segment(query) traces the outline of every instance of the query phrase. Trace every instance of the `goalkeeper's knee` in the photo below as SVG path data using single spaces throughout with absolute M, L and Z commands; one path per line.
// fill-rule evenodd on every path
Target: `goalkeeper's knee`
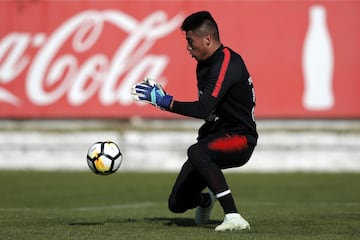
M 187 210 L 189 210 L 185 208 L 180 204 L 179 203 L 175 197 L 172 196 L 174 195 L 170 195 L 169 199 L 168 200 L 168 207 L 171 212 L 176 213 L 183 213 Z

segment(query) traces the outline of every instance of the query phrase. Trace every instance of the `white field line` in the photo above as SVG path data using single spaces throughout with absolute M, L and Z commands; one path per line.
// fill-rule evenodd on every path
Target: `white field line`
M 52 210 L 56 211 L 57 210 L 64 210 L 68 209 L 68 210 L 89 211 L 97 210 L 120 209 L 127 209 L 131 208 L 134 209 L 145 208 L 155 206 L 159 204 L 160 203 L 154 202 L 142 202 L 138 203 L 128 204 L 123 204 L 104 206 L 95 206 L 87 207 L 67 208 L 31 208 L 27 207 L 21 208 L 22 207 L 16 208 L 0 208 L 0 212 L 7 212 L 28 211 L 35 211 Z
M 55 210 L 53 211 L 60 210 L 64 210 L 68 209 L 69 210 L 86 211 L 120 209 L 130 209 L 128 208 L 136 209 L 152 207 L 161 204 L 158 202 L 138 202 L 140 203 L 127 204 L 123 204 L 104 206 L 81 207 L 73 208 L 30 208 L 26 207 L 22 208 L 0 208 L 0 212 L 7 212 L 30 211 L 34 211 Z M 260 207 L 263 206 L 267 207 L 276 206 L 280 206 L 278 205 L 284 206 L 305 205 L 309 207 L 332 207 L 330 206 L 337 207 L 360 207 L 360 202 L 291 202 L 293 201 L 287 202 L 283 202 L 269 201 L 267 202 L 242 202 L 238 205 L 247 206 L 256 206 Z
M 126 204 L 120 205 L 116 205 L 102 206 L 88 207 L 72 208 L 73 210 L 88 211 L 97 210 L 116 209 L 120 209 L 131 208 L 136 209 L 141 208 L 145 208 L 157 205 L 159 204 L 155 202 L 141 202 L 143 203 Z
M 316 202 L 317 201 L 311 202 L 294 202 L 296 201 L 282 202 L 269 201 L 267 202 L 241 202 L 237 205 L 248 206 L 275 206 L 287 206 L 302 205 L 310 207 L 358 207 L 360 206 L 360 202 L 320 202 L 322 201 Z

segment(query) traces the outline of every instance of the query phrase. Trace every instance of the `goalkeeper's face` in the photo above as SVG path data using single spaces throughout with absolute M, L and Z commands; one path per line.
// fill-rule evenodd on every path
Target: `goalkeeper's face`
M 209 54 L 209 40 L 207 35 L 203 35 L 203 36 L 193 31 L 187 31 L 186 34 L 187 46 L 187 50 L 191 56 L 197 60 L 198 61 L 206 60 L 210 55 Z

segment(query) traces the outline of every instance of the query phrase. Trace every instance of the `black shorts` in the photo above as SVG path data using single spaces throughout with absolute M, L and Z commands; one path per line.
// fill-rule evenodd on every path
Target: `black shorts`
M 251 156 L 255 147 L 253 144 L 249 143 L 247 136 L 239 134 L 233 133 L 228 133 L 218 132 L 201 138 L 198 142 L 188 148 L 188 158 L 190 162 L 205 155 L 220 168 L 223 169 L 237 167 L 239 167 L 247 163 Z

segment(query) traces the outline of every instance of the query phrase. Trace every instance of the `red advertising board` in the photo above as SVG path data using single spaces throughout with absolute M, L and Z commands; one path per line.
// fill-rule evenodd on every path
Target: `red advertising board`
M 0 118 L 127 118 L 135 116 L 165 118 L 178 116 L 132 101 L 130 93 L 131 86 L 148 75 L 162 83 L 167 92 L 179 100 L 194 100 L 197 96 L 195 72 L 196 62 L 187 54 L 185 37 L 179 28 L 184 18 L 194 11 L 209 10 L 218 22 L 222 42 L 242 55 L 254 81 L 257 99 L 256 114 L 258 118 L 360 118 L 360 68 L 355 65 L 360 62 L 360 1 L 154 1 L 48 1 L 0 1 Z

